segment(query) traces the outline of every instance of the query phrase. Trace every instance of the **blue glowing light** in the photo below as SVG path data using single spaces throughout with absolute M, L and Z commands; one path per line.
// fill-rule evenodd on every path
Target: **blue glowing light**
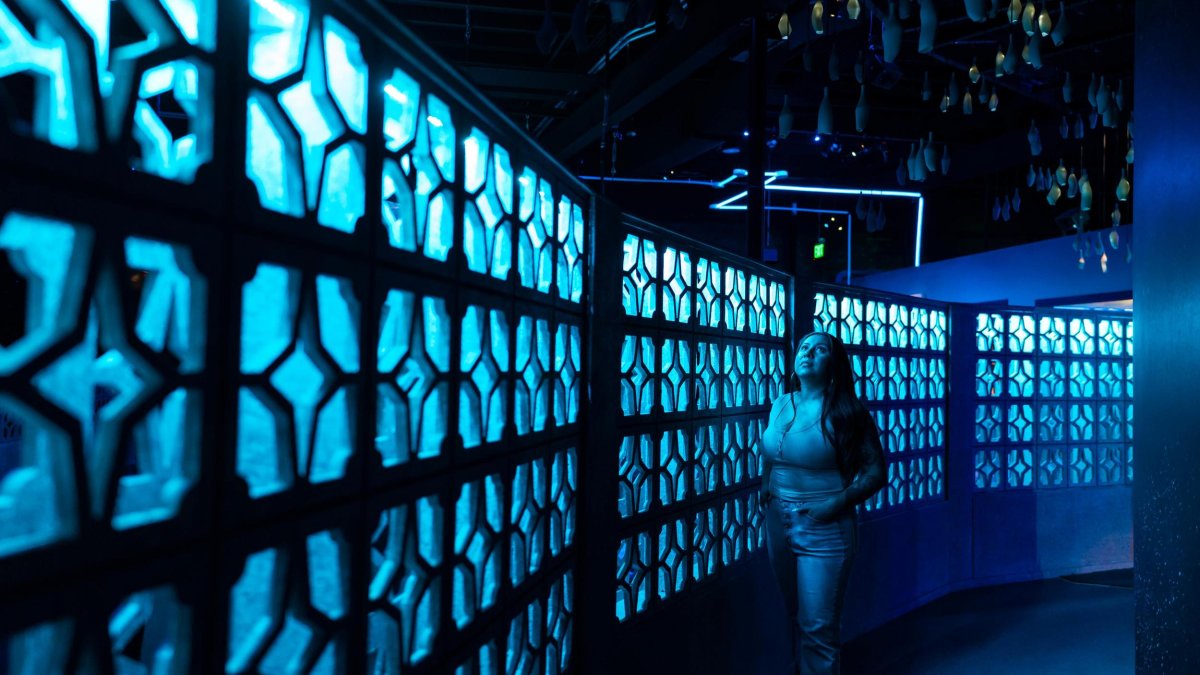
M 900 191 L 846 188 L 832 188 L 807 186 L 772 184 L 775 176 L 771 176 L 764 183 L 766 190 L 790 192 L 841 195 L 855 195 L 917 199 L 917 213 L 914 252 L 914 267 L 919 267 L 921 260 L 921 248 L 923 233 L 924 198 L 920 193 Z M 719 210 L 746 210 L 747 205 L 734 203 L 747 197 L 748 193 L 743 191 L 722 201 L 710 205 L 710 209 Z

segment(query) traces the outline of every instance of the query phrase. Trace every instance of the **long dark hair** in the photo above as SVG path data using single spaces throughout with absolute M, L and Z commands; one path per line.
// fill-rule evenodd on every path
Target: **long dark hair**
M 830 343 L 829 378 L 825 385 L 820 421 L 820 426 L 822 433 L 835 450 L 839 473 L 852 476 L 862 467 L 861 449 L 868 426 L 875 423 L 867 409 L 856 394 L 853 372 L 849 356 L 842 341 L 834 335 L 821 331 L 815 331 L 802 337 L 797 343 L 796 352 L 806 338 L 812 335 L 825 335 Z M 794 372 L 789 377 L 792 392 L 801 390 L 800 382 Z M 795 404 L 792 400 L 792 418 L 780 432 L 785 434 L 795 422 Z M 827 420 L 831 422 L 832 436 L 826 424 Z

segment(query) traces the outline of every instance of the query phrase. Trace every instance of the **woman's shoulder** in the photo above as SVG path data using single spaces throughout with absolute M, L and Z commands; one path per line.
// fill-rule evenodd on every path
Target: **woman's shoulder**
M 771 422 L 778 418 L 782 411 L 788 408 L 792 395 L 791 393 L 785 393 L 775 398 L 772 402 L 768 418 L 768 422 Z
M 772 410 L 775 410 L 782 406 L 790 403 L 794 394 L 791 392 L 786 392 L 775 398 L 772 402 Z

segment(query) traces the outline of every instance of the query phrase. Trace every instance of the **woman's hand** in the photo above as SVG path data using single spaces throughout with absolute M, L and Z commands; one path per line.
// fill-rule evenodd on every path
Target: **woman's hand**
M 804 513 L 810 518 L 820 523 L 826 523 L 831 522 L 839 516 L 844 507 L 844 503 L 840 495 L 833 496 L 810 504 Z

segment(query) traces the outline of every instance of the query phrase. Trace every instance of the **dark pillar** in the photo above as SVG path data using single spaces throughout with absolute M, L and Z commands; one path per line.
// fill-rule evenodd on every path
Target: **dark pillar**
M 748 149 L 748 163 L 747 250 L 746 256 L 756 261 L 762 260 L 764 211 L 764 188 L 766 105 L 767 84 L 766 69 L 766 40 L 767 22 L 762 0 L 754 0 L 750 49 L 748 62 L 749 66 Z
M 1196 406 L 1200 389 L 1200 274 L 1195 261 L 1200 245 L 1200 230 L 1196 224 L 1196 181 L 1200 176 L 1200 93 L 1192 82 L 1179 78 L 1180 66 L 1195 62 L 1197 29 L 1200 25 L 1200 2 L 1141 2 L 1136 5 L 1135 60 L 1135 144 L 1137 148 L 1134 223 L 1138 230 L 1134 264 L 1136 439 L 1134 499 L 1135 622 L 1136 673 L 1147 674 L 1200 673 L 1200 642 L 1195 638 L 1200 619 L 1200 421 Z
M 588 374 L 587 402 L 584 411 L 585 444 L 579 458 L 579 480 L 576 497 L 579 539 L 575 639 L 577 672 L 583 675 L 601 675 L 626 671 L 634 664 L 619 664 L 614 648 L 616 621 L 614 613 L 617 545 L 618 456 L 621 437 L 613 420 L 620 418 L 620 347 L 622 343 L 622 281 L 620 265 L 613 263 L 622 253 L 621 213 L 614 203 L 604 198 L 595 198 L 592 217 L 593 227 L 588 321 L 589 325 L 585 370 Z

